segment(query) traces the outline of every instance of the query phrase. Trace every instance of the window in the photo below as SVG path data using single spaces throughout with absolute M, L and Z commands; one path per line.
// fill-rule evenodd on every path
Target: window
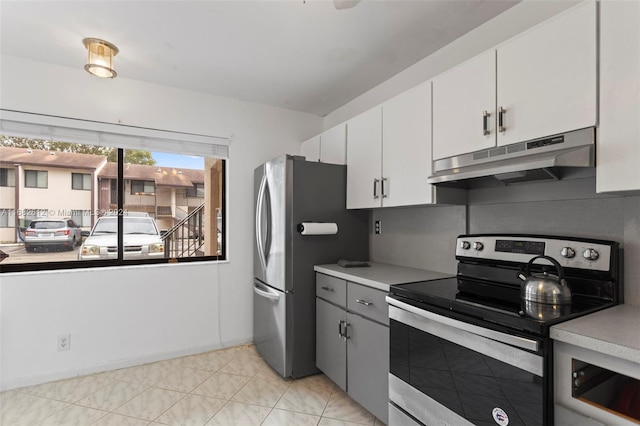
M 71 218 L 78 226 L 83 227 L 91 227 L 92 223 L 91 222 L 91 210 L 71 210 Z
M 77 190 L 91 190 L 91 174 L 76 173 L 72 173 L 72 189 Z
M 118 195 L 117 180 L 115 179 L 108 179 L 109 183 L 110 191 L 110 203 L 113 204 L 117 204 L 118 202 Z
M 20 132 L 18 136 L 1 136 L 0 159 L 8 145 L 14 154 L 11 161 L 23 169 L 26 187 L 44 188 L 36 192 L 2 188 L 3 199 L 16 201 L 0 211 L 0 225 L 1 241 L 15 242 L 20 254 L 3 260 L 0 272 L 14 272 L 47 269 L 77 268 L 149 263 L 184 262 L 225 259 L 226 217 L 226 167 L 228 148 L 215 142 L 223 139 L 206 136 L 182 134 L 101 123 L 78 121 L 48 116 L 42 119 L 46 126 L 21 121 L 11 128 L 11 132 Z M 35 219 L 67 223 L 66 228 L 25 239 L 25 230 Z M 8 117 L 15 114 L 4 110 L 0 122 L 0 133 L 6 132 Z M 27 114 L 25 121 L 33 120 L 34 114 Z M 23 157 L 15 148 L 25 148 Z M 25 137 L 19 135 L 35 126 Z M 51 121 L 61 121 L 57 128 Z M 82 126 L 90 126 L 92 130 L 83 130 Z M 8 207 L 15 208 L 12 217 Z M 131 133 L 117 133 L 123 129 Z M 10 228 L 12 223 L 19 231 Z
M 0 209 L 0 228 L 11 228 L 15 227 L 15 210 L 11 209 Z
M 25 187 L 32 188 L 48 188 L 48 172 L 40 170 L 25 170 Z
M 187 188 L 185 192 L 185 196 L 189 198 L 204 198 L 204 184 L 199 183 L 195 183 L 193 187 L 191 188 Z
M 155 195 L 156 190 L 154 181 L 131 180 L 131 195 Z
M 14 187 L 15 185 L 15 174 L 14 169 L 6 168 L 0 168 L 0 187 Z

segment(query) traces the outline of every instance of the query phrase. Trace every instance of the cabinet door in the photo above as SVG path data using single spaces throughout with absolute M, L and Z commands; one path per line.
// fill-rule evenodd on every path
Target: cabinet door
M 431 173 L 431 82 L 426 82 L 397 96 L 383 104 L 383 112 L 382 176 L 384 183 L 383 206 L 401 206 L 421 204 L 429 204 L 432 200 L 432 192 L 431 185 L 427 184 L 426 179 Z
M 498 132 L 498 145 L 505 145 L 596 125 L 596 77 L 596 26 L 596 1 L 581 4 L 541 24 L 500 46 L 497 51 L 497 107 L 506 109 L 504 116 L 505 132 Z
M 346 372 L 347 360 L 346 345 L 339 333 L 339 327 L 340 321 L 346 321 L 346 311 L 335 306 L 323 300 L 316 298 L 316 366 L 343 390 L 347 391 L 347 377 Z
M 381 190 L 379 180 L 381 176 L 382 134 L 382 107 L 378 106 L 346 122 L 347 124 L 347 209 L 381 207 Z
M 320 136 L 318 135 L 306 141 L 301 144 L 300 155 L 305 156 L 307 161 L 320 161 Z
M 433 83 L 433 159 L 439 159 L 488 148 L 495 146 L 496 141 L 495 132 L 495 98 L 496 94 L 495 69 L 495 51 L 491 50 L 475 57 L 468 61 L 434 78 Z M 490 115 L 486 121 L 488 134 L 484 133 L 485 121 L 483 114 L 484 110 Z
M 598 192 L 640 190 L 640 1 L 606 1 L 600 3 L 600 121 L 597 143 L 596 187 Z
M 343 123 L 322 133 L 320 137 L 320 162 L 327 163 L 338 164 L 342 165 L 346 164 L 346 124 Z
M 347 333 L 348 337 L 347 344 L 348 361 L 347 363 L 349 395 L 383 422 L 388 423 L 388 384 L 389 362 L 389 328 L 382 325 L 353 314 L 347 314 L 347 321 L 349 325 Z

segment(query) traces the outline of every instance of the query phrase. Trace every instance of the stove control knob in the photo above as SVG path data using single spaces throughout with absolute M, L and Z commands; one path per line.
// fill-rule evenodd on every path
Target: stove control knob
M 468 250 L 471 246 L 471 244 L 467 241 L 461 241 L 460 244 L 460 248 L 462 248 L 464 250 Z
M 483 250 L 484 246 L 482 242 L 477 241 L 473 243 L 473 248 L 477 251 L 479 251 Z
M 560 253 L 562 257 L 569 259 L 574 257 L 575 255 L 575 250 L 570 247 L 563 247 Z
M 586 248 L 583 253 L 583 257 L 588 260 L 594 261 L 598 259 L 599 258 L 599 254 L 597 250 L 590 248 Z

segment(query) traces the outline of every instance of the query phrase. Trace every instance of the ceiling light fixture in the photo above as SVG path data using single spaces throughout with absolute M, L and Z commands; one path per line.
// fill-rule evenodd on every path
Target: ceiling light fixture
M 95 38 L 86 38 L 82 41 L 88 51 L 88 55 L 87 64 L 83 67 L 89 73 L 102 78 L 113 78 L 117 76 L 116 72 L 113 68 L 113 57 L 119 53 L 118 47 L 106 41 Z

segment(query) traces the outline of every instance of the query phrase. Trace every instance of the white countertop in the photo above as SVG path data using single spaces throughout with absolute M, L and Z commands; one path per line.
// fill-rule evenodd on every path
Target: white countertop
M 551 337 L 556 340 L 640 364 L 640 306 L 629 305 L 623 304 L 553 326 L 551 330 Z
M 366 262 L 371 266 L 367 267 L 355 267 L 347 268 L 339 266 L 336 264 L 326 264 L 313 266 L 315 271 L 352 282 L 364 285 L 385 291 L 389 291 L 391 285 L 450 277 L 455 275 L 426 270 L 376 262 Z

